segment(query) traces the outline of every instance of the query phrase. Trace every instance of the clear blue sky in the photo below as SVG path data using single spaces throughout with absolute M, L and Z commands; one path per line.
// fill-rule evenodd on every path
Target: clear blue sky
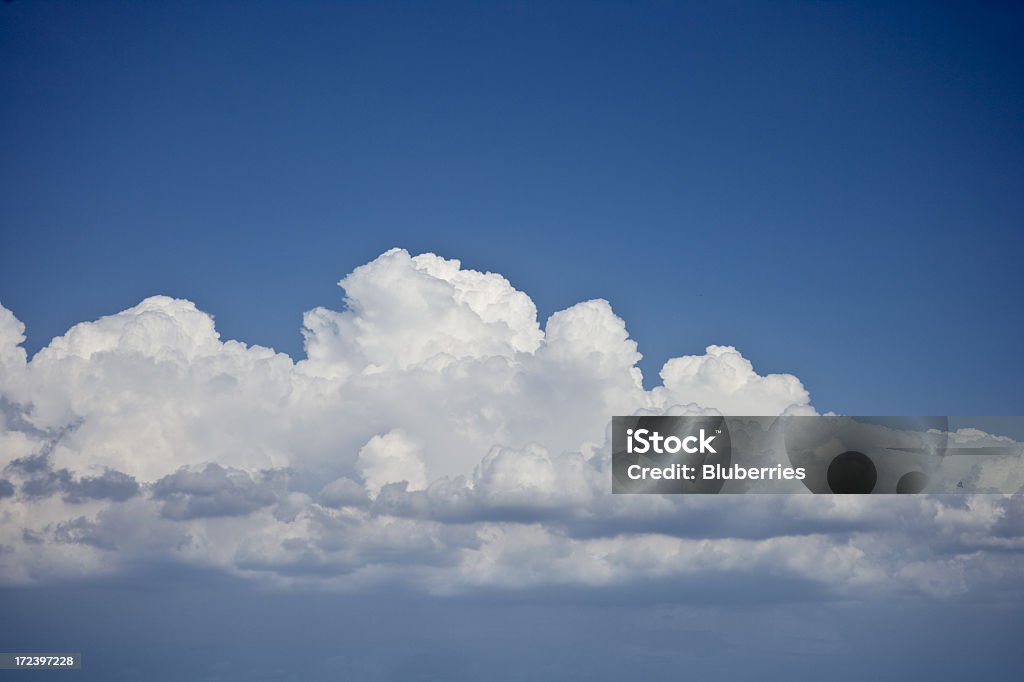
M 804 380 L 818 408 L 849 413 L 1024 414 L 1022 275 L 1022 10 L 1009 4 L 811 3 L 292 3 L 16 2 L 0 5 L 0 299 L 28 325 L 30 352 L 77 322 L 120 310 L 155 292 L 190 298 L 216 316 L 221 334 L 301 356 L 300 313 L 316 305 L 341 306 L 337 279 L 393 245 L 460 258 L 468 267 L 501 272 L 536 300 L 542 316 L 587 298 L 607 297 L 639 343 L 649 383 L 665 359 L 717 343 L 737 345 L 761 371 L 790 371 Z

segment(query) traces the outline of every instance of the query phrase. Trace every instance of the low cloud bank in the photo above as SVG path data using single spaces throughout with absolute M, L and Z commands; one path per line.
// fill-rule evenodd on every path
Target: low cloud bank
M 342 278 L 346 306 L 340 311 L 317 308 L 304 315 L 305 360 L 219 337 L 212 317 L 188 301 L 156 296 L 120 313 L 74 326 L 27 361 L 22 323 L 0 305 L 0 583 L 44 583 L 112 572 L 146 561 L 214 568 L 259 580 L 346 590 L 394 582 L 440 595 L 480 589 L 518 590 L 561 585 L 628 590 L 645 581 L 743 575 L 776 576 L 841 596 L 862 592 L 951 595 L 1021 588 L 1024 512 L 1017 497 L 862 499 L 823 497 L 702 498 L 610 495 L 609 417 L 614 414 L 814 414 L 810 397 L 797 377 L 787 374 L 760 375 L 735 347 L 715 345 L 698 355 L 670 359 L 654 389 L 644 390 L 636 344 L 606 301 L 586 301 L 552 315 L 541 328 L 533 301 L 499 275 L 463 269 L 458 261 L 395 249 Z

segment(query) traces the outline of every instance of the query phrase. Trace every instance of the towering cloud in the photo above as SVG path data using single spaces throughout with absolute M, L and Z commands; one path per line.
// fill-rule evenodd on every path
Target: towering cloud
M 612 414 L 708 413 L 813 414 L 808 393 L 794 375 L 762 375 L 732 346 L 709 346 L 703 355 L 673 358 L 661 370 L 662 385 L 644 389 L 637 345 L 606 301 L 586 301 L 552 315 L 542 329 L 532 300 L 499 275 L 463 269 L 458 261 L 395 249 L 343 278 L 344 310 L 312 309 L 303 318 L 307 357 L 298 361 L 267 348 L 221 339 L 211 316 L 187 301 L 155 296 L 119 313 L 77 325 L 27 361 L 22 323 L 0 306 L 0 582 L 40 582 L 119 569 L 141 559 L 211 567 L 258 579 L 349 589 L 394 580 L 434 592 L 572 584 L 609 587 L 640 579 L 765 570 L 840 592 L 858 589 L 945 593 L 1021 578 L 1015 555 L 1023 545 L 1018 502 L 1001 498 L 874 500 L 872 507 L 840 499 L 611 497 L 607 427 Z M 901 542 L 914 551 L 894 555 L 891 543 Z M 920 539 L 937 533 L 944 543 L 933 547 Z

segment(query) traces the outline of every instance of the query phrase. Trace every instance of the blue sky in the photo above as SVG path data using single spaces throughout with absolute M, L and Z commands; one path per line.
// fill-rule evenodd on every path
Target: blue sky
M 1021 8 L 1008 3 L 670 2 L 89 2 L 18 0 L 0 5 L 0 601 L 0 650 L 81 651 L 84 680 L 613 679 L 1013 679 L 1022 672 L 1014 647 L 1024 619 L 1024 497 L 968 496 L 610 496 L 608 417 L 643 408 L 659 414 L 695 406 L 729 413 L 1022 414 L 1024 102 Z M 219 335 L 289 354 L 218 342 Z M 1011 469 L 999 483 L 1024 486 Z
M 607 297 L 639 343 L 649 386 L 665 359 L 718 343 L 736 345 L 762 370 L 800 375 L 821 408 L 853 414 L 1010 414 L 1022 412 L 1021 313 L 1022 118 L 1020 10 L 996 4 L 975 8 L 928 4 L 845 3 L 544 3 L 192 3 L 185 5 L 19 1 L 4 7 L 0 16 L 2 156 L 2 299 L 26 324 L 30 352 L 79 321 L 118 311 L 156 292 L 192 299 L 216 317 L 221 334 L 301 356 L 300 313 L 317 305 L 339 306 L 338 278 L 392 246 L 460 258 L 468 268 L 501 272 L 536 301 L 542 317 L 587 298 Z

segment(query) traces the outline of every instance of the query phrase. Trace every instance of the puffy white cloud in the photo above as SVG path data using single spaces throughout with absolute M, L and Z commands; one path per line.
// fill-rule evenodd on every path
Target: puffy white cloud
M 384 485 L 391 483 L 406 482 L 408 490 L 420 490 L 426 487 L 427 483 L 426 469 L 422 460 L 418 444 L 401 430 L 394 430 L 382 435 L 374 436 L 359 452 L 357 467 L 371 495 L 376 496 Z
M 270 580 L 352 589 L 375 582 L 400 581 L 436 592 L 549 585 L 628 586 L 633 581 L 750 571 L 776 574 L 835 590 L 899 588 L 933 593 L 965 591 L 987 580 L 1020 580 L 1005 552 L 1021 550 L 1020 504 L 1013 497 L 971 501 L 918 498 L 866 503 L 842 498 L 695 498 L 610 495 L 608 418 L 614 414 L 813 414 L 808 394 L 796 376 L 760 373 L 730 346 L 709 346 L 705 354 L 670 359 L 661 371 L 662 386 L 643 388 L 637 345 L 606 301 L 587 301 L 555 313 L 541 329 L 533 302 L 500 275 L 463 269 L 458 261 L 391 250 L 342 279 L 345 310 L 311 310 L 304 318 L 307 358 L 298 361 L 272 350 L 220 338 L 212 317 L 186 301 L 157 296 L 114 315 L 77 325 L 27 361 L 23 349 L 24 327 L 0 306 L 0 583 L 43 581 L 113 570 L 144 559 L 187 563 Z
M 538 445 L 533 444 L 522 450 L 496 448 L 485 456 L 474 473 L 474 489 L 481 505 L 492 507 L 551 508 L 584 508 L 590 504 L 596 492 L 608 486 L 609 480 L 580 453 L 562 453 L 555 457 Z
M 460 269 L 460 262 L 428 254 L 411 257 L 405 250 L 393 249 L 369 264 L 358 268 L 338 283 L 345 289 L 347 310 L 339 313 L 321 308 L 308 312 L 304 319 L 308 366 L 313 373 L 337 377 L 357 372 L 375 372 L 396 369 L 401 370 L 426 363 L 437 368 L 457 359 L 513 356 L 517 352 L 533 352 L 544 337 L 537 323 L 537 311 L 532 301 L 500 275 Z
M 0 305 L 0 369 L 10 381 L 14 372 L 20 371 L 26 361 L 26 354 L 21 345 L 25 339 L 24 333 L 25 329 L 24 324 L 17 319 L 12 312 Z
M 783 374 L 758 375 L 750 362 L 732 346 L 708 346 L 704 356 L 687 356 L 670 359 L 660 371 L 665 391 L 701 405 L 715 407 L 724 414 L 762 415 L 791 414 L 815 414 L 809 405 L 809 394 L 795 376 Z

